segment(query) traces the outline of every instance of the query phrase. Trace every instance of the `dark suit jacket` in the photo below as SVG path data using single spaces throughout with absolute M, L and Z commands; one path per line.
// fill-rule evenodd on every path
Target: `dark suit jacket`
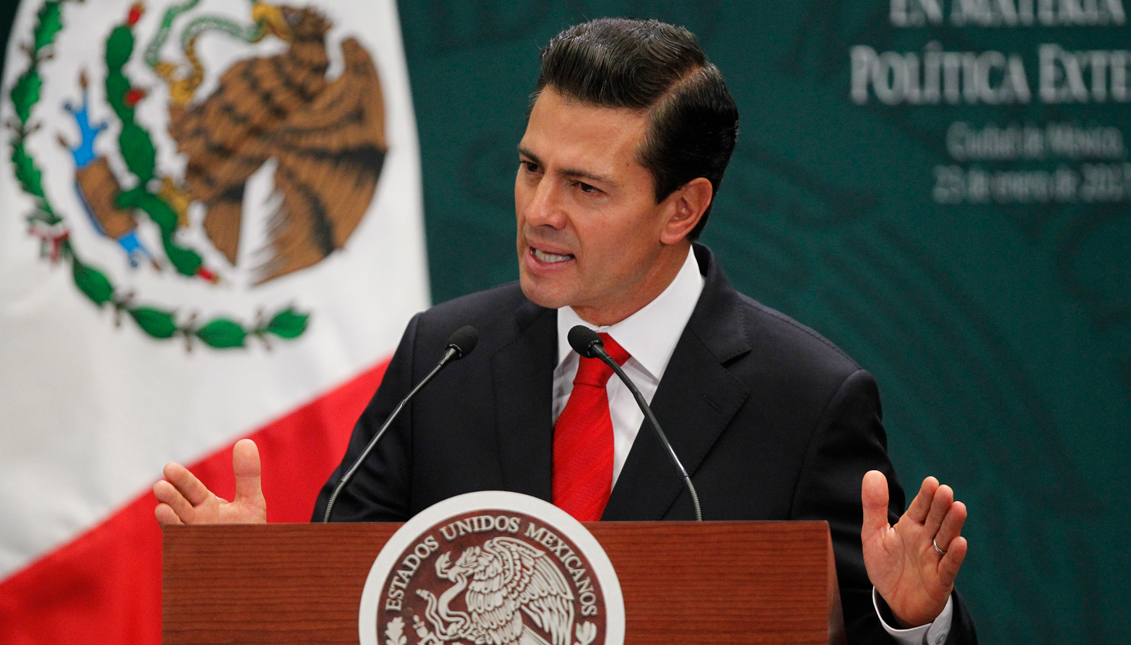
M 831 528 L 849 642 L 889 642 L 875 615 L 861 551 L 861 479 L 869 468 L 883 471 L 891 484 L 891 522 L 903 511 L 904 497 L 888 457 L 877 388 L 871 376 L 819 334 L 733 290 L 706 246 L 695 245 L 695 253 L 707 282 L 652 401 L 654 412 L 695 483 L 706 520 L 827 520 Z M 530 303 L 515 283 L 443 303 L 413 318 L 375 396 L 357 424 L 345 458 L 320 495 L 314 516 L 320 519 L 330 490 L 402 397 L 435 366 L 453 330 L 469 323 L 481 332 L 475 352 L 448 367 L 410 403 L 335 505 L 334 519 L 342 521 L 403 521 L 434 503 L 464 492 L 499 489 L 551 500 L 552 432 L 552 374 L 557 362 L 556 312 Z M 611 495 L 602 520 L 694 520 L 690 497 L 651 429 L 641 428 Z M 949 642 L 973 642 L 973 626 L 959 601 Z

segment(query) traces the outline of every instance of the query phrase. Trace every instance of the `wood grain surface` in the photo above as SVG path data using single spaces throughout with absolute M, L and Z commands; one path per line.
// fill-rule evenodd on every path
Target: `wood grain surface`
M 840 614 L 827 527 L 824 522 L 687 522 L 597 523 L 585 524 L 605 549 L 618 575 L 626 611 L 626 643 L 828 643 L 830 618 Z M 254 526 L 167 527 L 163 534 L 163 641 L 166 645 L 243 644 L 357 644 L 360 596 L 371 567 L 381 548 L 401 524 L 271 524 Z

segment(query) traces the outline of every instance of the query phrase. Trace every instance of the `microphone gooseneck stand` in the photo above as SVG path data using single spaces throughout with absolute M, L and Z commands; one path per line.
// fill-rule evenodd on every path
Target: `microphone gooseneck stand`
M 334 505 L 340 493 L 353 478 L 364 462 L 407 403 L 448 364 L 464 357 L 472 352 L 478 342 L 478 332 L 474 327 L 464 326 L 450 336 L 445 354 L 429 374 L 403 399 L 389 416 L 348 471 L 341 478 L 329 497 L 322 521 L 324 523 L 329 522 Z
M 577 325 L 570 330 L 567 337 L 572 348 L 582 356 L 588 358 L 598 358 L 608 365 L 628 388 L 666 450 L 671 461 L 679 473 L 691 497 L 697 522 L 703 520 L 701 508 L 696 490 L 686 470 L 676 454 L 650 407 L 638 389 L 616 362 L 609 357 L 598 334 L 584 325 Z

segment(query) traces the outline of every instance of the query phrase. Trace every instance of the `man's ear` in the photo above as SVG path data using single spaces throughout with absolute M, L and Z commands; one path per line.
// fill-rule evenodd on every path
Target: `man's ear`
M 672 193 L 665 201 L 669 202 L 671 214 L 661 233 L 661 241 L 666 244 L 675 244 L 684 239 L 696 226 L 711 203 L 713 196 L 713 187 L 708 179 L 700 177 L 690 181 Z

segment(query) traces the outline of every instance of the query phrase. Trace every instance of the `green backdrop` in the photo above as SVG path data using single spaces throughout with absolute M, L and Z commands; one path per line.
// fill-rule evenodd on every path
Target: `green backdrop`
M 537 76 L 537 51 L 557 31 L 583 19 L 607 15 L 654 17 L 691 28 L 727 79 L 742 116 L 738 146 L 704 237 L 738 289 L 810 325 L 845 349 L 878 378 L 883 396 L 892 457 L 909 488 L 931 473 L 950 483 L 969 506 L 970 553 L 958 582 L 977 620 L 983 642 L 1094 643 L 1123 641 L 1131 630 L 1127 585 L 1131 572 L 1125 485 L 1131 464 L 1131 173 L 1121 137 L 1129 135 L 1129 95 L 1116 102 L 1108 54 L 1105 102 L 1096 101 L 1087 65 L 1068 63 L 1057 52 L 1131 50 L 1131 28 L 1110 12 L 1070 13 L 1073 3 L 1034 2 L 1033 24 L 1001 12 L 999 2 L 939 3 L 943 24 L 933 24 L 932 3 L 885 1 L 711 2 L 434 2 L 401 3 L 402 21 L 422 149 L 429 258 L 435 302 L 517 278 L 512 193 L 527 96 Z M 948 130 L 963 122 L 968 132 L 1027 127 L 1051 139 L 1043 156 L 1011 153 L 1009 145 L 969 136 L 948 148 Z M 867 102 L 853 100 L 852 50 L 856 46 L 870 47 L 878 61 L 879 88 L 866 84 Z M 1031 100 L 1018 103 L 1019 85 L 1003 90 L 1012 56 L 1023 68 Z M 1046 92 L 1072 93 L 1073 102 L 1044 102 L 1041 97 L 1041 44 L 1059 45 L 1046 51 Z M 943 52 L 1001 52 L 1004 59 L 935 55 L 933 76 L 926 58 L 936 41 Z M 958 103 L 948 102 L 946 76 L 958 60 Z M 1074 192 L 1050 189 L 1057 171 L 1078 179 Z M 909 80 L 910 52 L 920 59 L 918 103 Z M 1076 73 L 1081 67 L 1089 99 L 1079 103 Z M 998 9 L 996 18 L 963 8 Z M 969 89 L 962 86 L 964 66 L 971 66 Z M 926 89 L 938 77 L 938 101 Z
M 554 33 L 580 20 L 606 15 L 656 17 L 694 30 L 725 75 L 742 114 L 740 140 L 703 241 L 713 248 L 737 288 L 819 330 L 875 374 L 881 387 L 892 456 L 906 486 L 931 473 L 952 484 L 971 512 L 966 531 L 972 549 L 958 581 L 986 643 L 1121 643 L 1131 631 L 1129 519 L 1125 500 L 1131 438 L 1131 166 L 1126 152 L 1131 94 L 1131 33 L 1121 0 L 801 0 L 794 2 L 534 2 L 430 0 L 399 5 L 421 142 L 431 281 L 436 302 L 516 278 L 512 186 L 528 93 L 537 75 L 537 51 Z

